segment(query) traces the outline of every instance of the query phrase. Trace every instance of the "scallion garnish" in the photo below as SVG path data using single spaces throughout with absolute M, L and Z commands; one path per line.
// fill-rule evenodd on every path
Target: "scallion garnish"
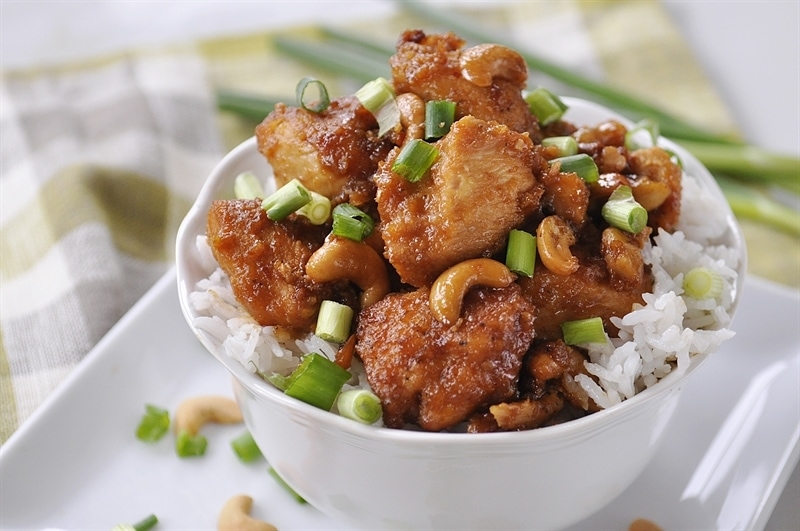
M 314 225 L 320 225 L 327 222 L 331 214 L 331 202 L 327 197 L 312 190 L 308 190 L 310 197 L 310 201 L 295 212 L 305 217 Z
M 632 151 L 641 148 L 655 146 L 660 135 L 660 131 L 659 124 L 653 120 L 649 119 L 643 119 L 638 122 L 626 132 L 625 139 L 625 145 L 628 150 Z M 645 137 L 647 141 L 641 141 L 641 137 Z
M 246 431 L 231 441 L 231 446 L 234 452 L 242 462 L 249 463 L 254 461 L 262 457 L 262 454 L 254 439 L 249 431 Z
M 524 98 L 531 112 L 538 120 L 541 125 L 546 126 L 561 119 L 565 113 L 568 107 L 559 97 L 543 87 L 538 88 L 525 94 Z
M 192 435 L 187 430 L 183 430 L 176 436 L 175 446 L 176 452 L 178 456 L 183 458 L 188 457 L 203 456 L 207 447 L 207 440 L 202 434 Z
M 355 94 L 361 103 L 377 120 L 379 127 L 379 136 L 383 136 L 387 132 L 393 129 L 400 121 L 400 113 L 395 100 L 395 93 L 390 83 L 382 77 L 378 77 L 362 86 Z
M 327 109 L 330 104 L 330 100 L 326 86 L 320 81 L 314 78 L 309 77 L 305 77 L 300 80 L 296 86 L 296 97 L 298 105 L 304 109 L 315 113 L 319 113 Z M 314 86 L 317 90 L 317 98 L 306 104 L 306 92 L 310 86 Z
M 337 407 L 341 416 L 367 424 L 373 424 L 382 416 L 382 409 L 380 400 L 375 394 L 368 390 L 364 389 L 349 389 L 341 393 L 337 400 Z
M 333 209 L 333 219 L 332 232 L 334 235 L 344 237 L 356 241 L 363 241 L 366 237 L 370 235 L 374 228 L 374 221 L 371 216 L 354 206 L 348 203 L 341 203 Z
M 325 300 L 321 303 L 316 325 L 315 334 L 323 340 L 338 343 L 343 343 L 348 339 L 354 312 L 352 308 L 346 305 L 330 300 Z
M 561 326 L 563 335 L 563 339 L 566 344 L 578 346 L 593 343 L 604 343 L 608 340 L 604 330 L 602 319 L 599 316 L 590 318 L 563 322 Z
M 549 165 L 560 164 L 560 172 L 565 173 L 575 173 L 587 183 L 593 183 L 599 181 L 599 170 L 593 159 L 588 154 L 582 153 L 573 155 L 565 156 L 549 160 Z
M 633 198 L 631 186 L 623 185 L 616 188 L 609 197 L 606 203 L 602 206 L 601 213 L 602 217 L 612 226 L 637 235 L 647 225 L 648 216 L 647 210 L 643 207 Z
M 294 490 L 277 472 L 273 467 L 269 467 L 268 472 L 278 484 L 294 497 L 298 503 L 304 504 L 308 502 Z
M 417 182 L 422 179 L 425 174 L 431 167 L 438 157 L 439 153 L 438 149 L 434 145 L 419 139 L 415 139 L 405 144 L 392 165 L 391 170 L 400 175 L 410 182 Z
M 558 156 L 561 157 L 576 155 L 578 152 L 578 142 L 573 136 L 556 136 L 554 137 L 550 137 L 544 138 L 541 142 L 543 146 L 555 146 L 558 150 Z
M 169 411 L 150 404 L 145 404 L 145 413 L 141 419 L 136 431 L 136 437 L 141 441 L 150 443 L 158 441 L 168 432 L 170 424 Z
M 266 211 L 269 218 L 275 221 L 279 221 L 284 219 L 311 201 L 311 196 L 307 188 L 297 179 L 291 180 L 262 201 L 262 208 Z
M 130 524 L 119 524 L 114 526 L 110 531 L 148 531 L 154 527 L 158 522 L 157 518 L 153 513 L 140 521 L 132 525 Z
M 536 238 L 533 234 L 520 230 L 514 229 L 509 232 L 507 251 L 505 263 L 509 270 L 517 274 L 529 277 L 533 276 L 537 250 L 536 245 Z
M 324 410 L 330 410 L 334 403 L 336 398 L 345 382 L 350 379 L 350 373 L 322 355 L 317 353 L 310 353 L 304 357 L 300 364 L 289 377 L 286 383 L 285 394 Z
M 436 139 L 440 138 L 448 133 L 454 120 L 456 104 L 453 102 L 444 100 L 426 101 L 425 116 L 425 130 L 424 135 L 426 140 Z
M 255 174 L 249 171 L 245 171 L 236 176 L 234 182 L 234 194 L 237 199 L 248 199 L 265 198 L 265 193 L 261 184 Z
M 717 272 L 706 267 L 696 267 L 687 272 L 684 277 L 683 284 L 683 288 L 686 295 L 695 299 L 708 299 L 718 297 L 722 292 L 724 285 L 723 277 Z

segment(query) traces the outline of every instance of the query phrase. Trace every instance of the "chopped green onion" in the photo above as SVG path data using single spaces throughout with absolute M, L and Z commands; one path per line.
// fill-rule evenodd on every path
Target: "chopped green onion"
M 245 171 L 237 175 L 234 181 L 234 194 L 237 199 L 249 199 L 264 198 L 265 194 L 261 184 L 255 174 L 249 171 Z
M 454 120 L 456 104 L 454 102 L 441 100 L 429 101 L 426 103 L 425 116 L 425 139 L 435 139 L 440 138 L 448 133 Z
M 346 305 L 330 300 L 324 300 L 321 304 L 316 325 L 315 334 L 323 340 L 338 343 L 342 343 L 347 340 L 350 334 L 350 330 L 354 312 L 352 308 Z
M 400 113 L 396 103 L 394 90 L 389 82 L 385 78 L 380 77 L 368 82 L 357 91 L 355 95 L 366 109 L 371 112 L 378 122 L 379 128 L 379 136 L 383 136 L 387 132 L 393 129 L 400 121 Z
M 573 136 L 557 136 L 553 137 L 547 137 L 542 140 L 542 146 L 556 146 L 558 150 L 558 156 L 561 157 L 575 155 L 578 153 L 578 142 Z
M 602 206 L 601 213 L 602 217 L 612 226 L 637 235 L 646 226 L 648 218 L 647 210 L 643 207 L 633 198 L 632 189 L 628 185 L 623 185 L 616 188 L 612 193 L 606 203 Z
M 687 272 L 684 278 L 683 283 L 684 292 L 690 297 L 697 299 L 708 299 L 718 297 L 722 292 L 724 285 L 723 277 L 717 272 L 706 267 L 696 267 Z
M 645 147 L 656 146 L 660 133 L 659 124 L 653 120 L 649 119 L 643 119 L 638 122 L 628 130 L 625 136 L 625 145 L 627 149 L 631 151 Z M 642 136 L 646 136 L 646 141 L 640 141 Z
M 321 354 L 311 353 L 304 357 L 299 366 L 290 375 L 284 392 L 287 395 L 327 411 L 331 409 L 344 383 L 350 379 L 350 373 Z
M 362 241 L 371 234 L 374 228 L 374 221 L 372 217 L 358 208 L 348 203 L 342 203 L 333 208 L 333 219 L 332 234 L 356 241 Z
M 290 486 L 286 482 L 277 472 L 273 467 L 269 467 L 268 473 L 273 477 L 277 483 L 295 498 L 297 502 L 303 504 L 308 502 L 301 496 Z
M 368 390 L 364 389 L 350 389 L 341 393 L 337 400 L 337 405 L 340 415 L 366 424 L 373 424 L 382 416 L 382 409 L 380 400 L 375 394 Z
M 249 463 L 254 461 L 262 457 L 262 454 L 254 439 L 249 431 L 246 431 L 231 441 L 231 446 L 234 452 L 242 462 Z
M 148 531 L 154 527 L 158 522 L 158 518 L 152 514 L 133 525 L 127 524 L 119 524 L 114 526 L 110 531 Z
M 563 322 L 561 326 L 563 335 L 564 342 L 569 345 L 583 345 L 593 343 L 605 343 L 607 340 L 601 317 L 593 317 L 591 318 Z
M 176 439 L 175 447 L 177 455 L 183 458 L 188 457 L 203 456 L 207 447 L 207 440 L 202 434 L 192 435 L 187 430 L 182 430 L 178 435 Z
M 439 151 L 435 146 L 420 139 L 414 139 L 404 145 L 393 164 L 391 170 L 400 175 L 410 182 L 418 182 L 426 173 L 431 167 L 438 157 Z
M 307 188 L 297 179 L 291 180 L 262 201 L 262 208 L 266 211 L 269 218 L 275 221 L 279 221 L 284 219 L 302 207 L 311 202 L 311 196 Z
M 587 183 L 593 183 L 599 181 L 599 170 L 593 159 L 588 154 L 583 153 L 579 154 L 555 158 L 549 161 L 550 165 L 560 163 L 560 171 L 563 173 L 575 173 Z
M 152 443 L 160 440 L 167 432 L 170 425 L 169 412 L 166 410 L 153 405 L 147 404 L 145 407 L 145 413 L 141 419 L 136 431 L 136 436 L 140 441 Z
M 306 110 L 316 113 L 324 111 L 330 104 L 330 99 L 325 85 L 319 80 L 309 77 L 303 77 L 298 83 L 296 87 L 296 97 L 298 106 Z M 311 85 L 317 87 L 317 99 L 312 101 L 310 104 L 306 103 L 306 92 Z
M 531 277 L 533 276 L 537 250 L 536 245 L 536 238 L 533 234 L 520 230 L 514 229 L 509 232 L 508 244 L 505 263 L 509 270 L 520 275 Z
M 315 225 L 321 225 L 327 222 L 331 214 L 331 202 L 327 197 L 312 190 L 308 190 L 311 200 L 295 212 L 298 214 L 308 218 L 311 223 Z
M 559 97 L 543 87 L 540 87 L 528 93 L 524 96 L 526 102 L 531 112 L 538 120 L 542 126 L 546 126 L 561 119 L 565 113 L 568 107 Z

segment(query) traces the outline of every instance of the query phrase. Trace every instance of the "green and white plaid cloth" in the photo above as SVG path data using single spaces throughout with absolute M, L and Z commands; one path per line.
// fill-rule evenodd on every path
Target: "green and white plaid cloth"
M 140 50 L 83 63 L 18 72 L 3 72 L 0 84 L 0 444 L 7 439 L 63 380 L 138 298 L 172 266 L 176 229 L 209 171 L 228 149 L 252 134 L 254 123 L 217 111 L 213 93 L 220 88 L 246 91 L 270 97 L 292 95 L 297 80 L 308 74 L 324 80 L 335 97 L 354 90 L 354 81 L 336 78 L 279 54 L 271 44 L 272 34 L 265 32 L 154 50 Z M 673 111 L 722 131 L 735 129 L 727 111 L 659 3 L 647 1 L 572 2 L 464 3 L 463 11 L 526 48 L 585 73 L 612 81 Z M 413 27 L 440 31 L 402 13 L 384 19 L 355 22 L 350 29 L 392 47 L 401 30 Z M 286 29 L 284 33 L 315 37 L 311 27 Z M 543 84 L 561 92 L 550 80 L 533 75 L 530 84 Z

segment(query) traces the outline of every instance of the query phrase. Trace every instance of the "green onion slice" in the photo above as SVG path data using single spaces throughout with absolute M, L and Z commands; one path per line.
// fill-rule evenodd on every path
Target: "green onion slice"
M 326 110 L 330 104 L 330 100 L 326 86 L 320 81 L 311 77 L 305 77 L 300 80 L 296 86 L 296 97 L 298 106 L 306 110 L 316 113 Z M 310 86 L 314 86 L 317 90 L 317 98 L 310 103 L 306 103 L 306 92 Z
M 538 120 L 542 126 L 546 126 L 561 119 L 569 107 L 556 95 L 545 88 L 541 87 L 525 94 L 524 98 L 531 112 Z
M 638 122 L 628 130 L 625 136 L 625 145 L 627 149 L 631 151 L 645 147 L 656 146 L 660 133 L 659 124 L 653 120 L 646 118 Z
M 290 486 L 286 482 L 277 472 L 273 467 L 269 467 L 268 472 L 278 484 L 294 497 L 297 502 L 301 504 L 307 503 L 307 501 L 300 495 Z
M 364 389 L 349 389 L 341 393 L 337 400 L 337 405 L 340 415 L 365 424 L 373 424 L 382 416 L 382 409 L 380 400 L 375 394 L 368 390 Z
M 356 241 L 362 241 L 371 234 L 374 228 L 374 221 L 372 217 L 358 208 L 348 203 L 342 203 L 333 208 L 333 219 L 332 234 Z
M 723 277 L 717 272 L 706 267 L 696 267 L 687 272 L 684 277 L 683 284 L 684 292 L 690 297 L 697 299 L 708 299 L 718 297 L 722 292 L 724 285 Z
M 443 100 L 427 101 L 425 112 L 425 130 L 424 135 L 426 140 L 436 139 L 440 138 L 448 133 L 454 120 L 456 104 L 454 102 Z
M 151 443 L 160 440 L 167 432 L 170 426 L 169 411 L 150 404 L 145 404 L 145 413 L 141 419 L 136 431 L 136 436 L 140 441 Z
M 300 364 L 289 376 L 284 393 L 290 396 L 326 411 L 331 409 L 342 387 L 350 378 L 350 373 L 321 354 L 311 353 L 304 357 Z
M 203 456 L 207 447 L 207 440 L 202 434 L 192 435 L 187 430 L 182 430 L 176 438 L 175 447 L 177 455 L 182 458 L 199 456 Z
M 314 225 L 321 225 L 327 222 L 331 214 L 331 202 L 327 197 L 312 190 L 308 190 L 311 200 L 306 204 L 297 210 L 296 213 L 305 217 Z
M 246 431 L 231 441 L 231 446 L 234 452 L 241 461 L 245 463 L 253 462 L 262 457 L 262 454 L 254 439 L 249 431 Z
M 578 142 L 573 136 L 556 136 L 554 137 L 550 137 L 544 138 L 541 142 L 543 146 L 556 146 L 558 150 L 558 156 L 561 157 L 576 155 L 578 152 Z
M 521 230 L 513 229 L 509 233 L 505 265 L 514 273 L 528 277 L 533 276 L 537 250 L 536 245 L 536 238 L 533 234 Z
M 338 343 L 343 343 L 348 339 L 354 312 L 352 308 L 346 305 L 330 300 L 323 300 L 320 306 L 318 317 L 316 325 L 315 334 L 323 340 Z
M 624 185 L 618 187 L 613 191 L 608 200 L 603 206 L 601 210 L 602 217 L 612 226 L 631 233 L 636 234 L 642 231 L 647 224 L 648 218 L 647 210 L 638 203 L 634 198 L 630 186 Z
M 428 171 L 439 156 L 439 151 L 434 145 L 419 139 L 415 139 L 405 144 L 392 165 L 391 170 L 404 178 L 410 182 L 417 182 L 421 180 Z
M 566 344 L 578 346 L 593 343 L 605 343 L 607 340 L 601 317 L 593 317 L 591 318 L 563 322 L 561 326 L 563 335 L 563 339 Z
M 263 198 L 265 197 L 265 193 L 258 179 L 254 173 L 250 171 L 246 171 L 237 175 L 234 181 L 234 194 L 237 199 L 250 199 Z
M 269 218 L 275 221 L 279 221 L 284 219 L 302 207 L 311 202 L 311 195 L 306 187 L 297 179 L 291 180 L 262 201 L 262 208 L 266 211 Z
M 595 162 L 587 153 L 578 154 L 560 157 L 550 160 L 548 164 L 552 165 L 557 163 L 560 164 L 560 172 L 565 173 L 575 173 L 587 183 L 593 183 L 599 181 L 599 170 Z
M 132 525 L 128 524 L 118 524 L 111 528 L 111 531 L 148 531 L 154 527 L 158 522 L 157 518 L 153 513 L 140 521 Z
M 383 136 L 387 132 L 393 129 L 400 121 L 400 113 L 396 103 L 395 93 L 390 83 L 385 78 L 379 77 L 368 82 L 357 91 L 355 95 L 361 103 L 377 120 L 379 127 L 379 136 Z

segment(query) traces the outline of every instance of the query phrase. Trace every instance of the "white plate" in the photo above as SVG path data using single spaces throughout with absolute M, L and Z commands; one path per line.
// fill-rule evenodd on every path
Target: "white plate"
M 0 529 L 107 529 L 120 522 L 132 523 L 152 513 L 160 519 L 157 529 L 215 529 L 218 511 L 229 496 L 242 492 L 254 497 L 254 516 L 271 522 L 281 530 L 342 528 L 310 506 L 298 504 L 270 478 L 265 461 L 244 465 L 233 455 L 228 442 L 242 431 L 244 426 L 212 426 L 205 431 L 210 445 L 204 458 L 180 459 L 173 453 L 171 436 L 151 446 L 138 441 L 133 433 L 147 402 L 173 410 L 185 397 L 214 393 L 232 396 L 228 372 L 201 347 L 186 325 L 178 306 L 174 273 L 167 273 L 95 348 L 73 374 L 0 449 Z M 668 529 L 763 529 L 788 476 L 800 457 L 800 339 L 796 330 L 800 317 L 800 294 L 751 277 L 746 281 L 742 303 L 735 321 L 736 336 L 711 357 L 688 383 L 661 452 L 638 480 L 617 500 L 573 529 L 598 528 L 624 530 L 634 518 L 645 517 Z

